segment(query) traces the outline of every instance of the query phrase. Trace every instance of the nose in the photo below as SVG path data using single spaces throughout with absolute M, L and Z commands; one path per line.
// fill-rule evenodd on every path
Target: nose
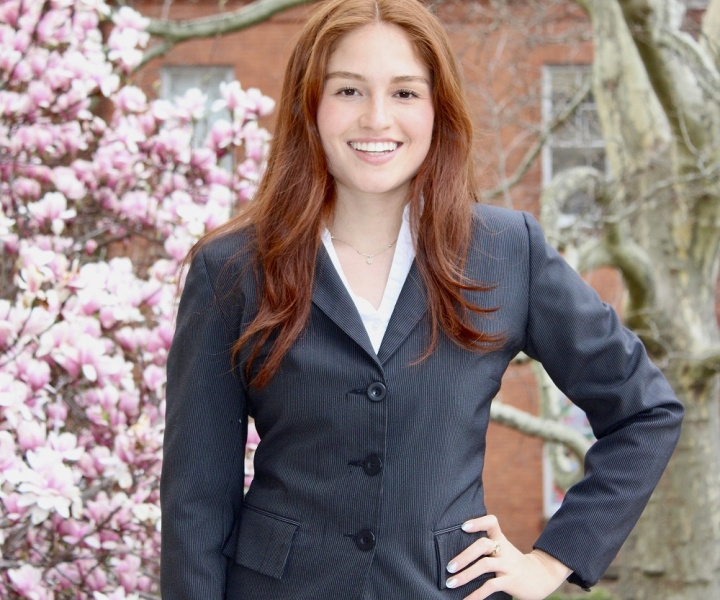
M 365 128 L 377 131 L 385 129 L 391 125 L 392 119 L 391 107 L 389 105 L 390 100 L 380 95 L 376 95 L 369 98 L 364 111 L 361 117 L 360 125 Z

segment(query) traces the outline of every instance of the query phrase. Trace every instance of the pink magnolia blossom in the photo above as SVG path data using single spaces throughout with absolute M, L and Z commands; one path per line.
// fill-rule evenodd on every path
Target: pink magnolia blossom
M 67 199 L 65 195 L 59 192 L 48 192 L 41 200 L 28 204 L 28 211 L 40 224 L 51 223 L 53 232 L 59 235 L 63 231 L 66 221 L 70 220 L 76 216 L 76 210 L 67 208 Z M 70 170 L 66 168 L 65 173 Z
M 132 29 L 143 32 L 149 23 L 148 19 L 144 17 L 138 12 L 127 6 L 122 6 L 118 11 L 113 14 L 113 21 L 119 29 Z
M 208 114 L 205 94 L 194 89 L 175 102 L 148 100 L 140 89 L 125 85 L 126 75 L 139 60 L 148 38 L 145 19 L 128 7 L 114 11 L 102 0 L 54 0 L 50 2 L 7 0 L 0 4 L 0 78 L 7 83 L 0 92 L 0 149 L 12 159 L 0 163 L 0 187 L 10 192 L 0 200 L 0 246 L 9 258 L 0 303 L 0 369 L 0 466 L 3 560 L 27 563 L 0 582 L 0 593 L 43 599 L 71 594 L 75 600 L 136 599 L 138 593 L 157 595 L 157 557 L 159 550 L 159 478 L 165 411 L 165 365 L 173 335 L 180 264 L 198 237 L 225 221 L 238 200 L 251 197 L 263 167 L 268 136 L 256 123 L 273 102 L 236 82 L 223 85 L 218 106 L 231 119 L 215 126 L 205 146 L 192 149 L 194 123 Z M 107 120 L 89 111 L 91 99 L 101 95 L 113 100 L 114 113 Z M 118 257 L 118 252 L 133 248 L 130 231 L 148 240 L 148 256 Z M 221 157 L 243 155 L 242 167 L 231 172 L 219 166 Z M 256 441 L 251 433 L 248 446 L 249 475 Z M 98 27 L 111 16 L 115 26 L 103 35 Z
M 33 420 L 29 421 L 23 420 L 16 429 L 18 444 L 23 450 L 32 450 L 42 446 L 46 443 L 46 429 L 43 423 Z
M 147 99 L 145 94 L 140 88 L 133 86 L 125 86 L 116 93 L 113 99 L 116 107 L 124 113 L 140 113 L 147 110 Z
M 217 154 L 224 150 L 232 143 L 235 133 L 233 126 L 229 121 L 222 119 L 218 119 L 213 125 L 208 135 L 206 143 L 210 149 Z
M 31 507 L 31 522 L 36 525 L 47 519 L 51 512 L 56 512 L 64 518 L 69 518 L 71 511 L 77 518 L 82 510 L 82 501 L 79 488 L 75 485 L 75 476 L 70 468 L 62 462 L 61 457 L 50 448 L 42 447 L 35 450 L 28 450 L 26 454 L 27 461 L 30 468 L 20 474 L 17 489 L 23 497 L 18 501 L 21 505 Z
M 247 91 L 247 102 L 252 110 L 260 116 L 267 116 L 273 112 L 275 105 L 275 101 L 271 98 L 262 94 L 260 90 L 256 88 L 249 88 Z
M 53 169 L 53 173 L 52 180 L 58 191 L 64 195 L 66 199 L 73 200 L 80 200 L 86 195 L 87 191 L 84 184 L 77 176 L 73 168 L 60 166 Z M 70 212 L 73 217 L 76 213 L 73 208 Z
M 3 473 L 6 471 L 12 469 L 16 469 L 19 463 L 19 459 L 16 455 L 16 443 L 14 437 L 7 431 L 0 430 L 0 481 L 4 480 Z
M 108 579 L 106 574 L 101 568 L 95 568 L 90 573 L 85 576 L 85 581 L 89 588 L 94 593 L 93 595 L 97 598 L 95 594 L 105 589 L 108 584 Z
M 9 520 L 13 522 L 21 521 L 28 512 L 27 507 L 21 505 L 20 502 L 22 495 L 15 493 L 10 493 L 1 498 L 5 510 L 4 513 Z M 2 467 L 0 464 L 0 480 L 4 480 Z M 0 432 L 0 436 L 4 433 Z M 11 470 L 9 467 L 7 470 Z
M 26 564 L 17 569 L 8 569 L 8 576 L 14 590 L 23 597 L 32 600 L 51 600 L 52 596 L 50 591 L 46 589 L 43 583 L 43 576 L 42 571 L 30 565 Z
M 36 200 L 39 198 L 41 191 L 41 185 L 37 180 L 26 177 L 19 177 L 12 182 L 12 191 L 16 196 L 25 201 Z
M 133 593 L 127 594 L 123 587 L 119 587 L 110 593 L 107 594 L 97 591 L 93 593 L 93 600 L 140 600 L 140 598 L 137 594 Z
M 29 98 L 33 105 L 42 108 L 48 108 L 52 103 L 54 101 L 55 95 L 53 91 L 47 83 L 41 80 L 34 80 L 28 84 L 28 92 Z
M 200 120 L 207 114 L 207 95 L 197 88 L 190 88 L 180 97 L 176 99 L 176 109 L 175 116 L 182 122 L 187 122 Z
M 156 396 L 161 396 L 166 380 L 166 376 L 165 369 L 157 365 L 152 365 L 152 364 L 145 368 L 143 375 L 143 381 L 148 389 L 154 392 Z

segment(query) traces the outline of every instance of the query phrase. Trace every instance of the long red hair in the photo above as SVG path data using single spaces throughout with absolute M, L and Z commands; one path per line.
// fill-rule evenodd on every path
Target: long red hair
M 416 238 L 416 262 L 426 288 L 431 333 L 424 359 L 436 348 L 440 330 L 459 345 L 471 351 L 493 350 L 502 345 L 502 336 L 486 334 L 474 328 L 469 319 L 470 312 L 485 313 L 495 310 L 478 307 L 464 297 L 463 291 L 486 291 L 490 288 L 464 278 L 462 267 L 469 248 L 476 192 L 472 152 L 472 125 L 458 66 L 443 27 L 419 0 L 332 0 L 322 3 L 303 28 L 287 67 L 267 169 L 254 198 L 239 215 L 201 239 L 185 261 L 189 262 L 204 245 L 221 236 L 252 227 L 260 286 L 258 314 L 236 342 L 233 351 L 234 359 L 242 347 L 252 344 L 247 373 L 261 348 L 273 337 L 271 349 L 251 383 L 258 388 L 266 385 L 280 366 L 281 360 L 306 326 L 311 306 L 311 295 L 321 231 L 333 210 L 334 188 L 320 140 L 316 116 L 324 84 L 326 65 L 339 39 L 351 31 L 379 21 L 401 27 L 431 72 L 435 119 L 431 147 L 410 188 L 410 223 Z

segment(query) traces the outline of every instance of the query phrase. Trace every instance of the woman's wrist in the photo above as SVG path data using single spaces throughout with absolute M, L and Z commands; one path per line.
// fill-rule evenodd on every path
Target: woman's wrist
M 535 558 L 547 571 L 552 578 L 561 583 L 567 579 L 573 571 L 563 563 L 551 555 L 537 548 L 531 551 L 529 555 Z

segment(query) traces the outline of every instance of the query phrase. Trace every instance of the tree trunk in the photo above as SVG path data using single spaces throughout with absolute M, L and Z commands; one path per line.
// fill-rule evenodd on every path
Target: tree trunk
M 680 442 L 668 468 L 638 524 L 621 552 L 619 596 L 621 600 L 712 600 L 720 598 L 720 474 L 720 408 L 718 403 L 719 385 L 716 377 L 700 382 L 672 368 L 664 372 L 684 403 L 687 410 Z
M 720 192 L 715 171 L 720 168 L 720 112 L 712 90 L 720 79 L 712 56 L 680 30 L 678 0 L 595 0 L 588 4 L 595 38 L 594 90 L 607 145 L 607 154 L 612 173 L 606 186 L 614 193 L 596 197 L 606 211 L 603 237 L 595 243 L 600 250 L 587 254 L 598 258 L 591 267 L 609 264 L 621 270 L 629 295 L 625 323 L 641 337 L 687 410 L 679 445 L 645 512 L 621 552 L 619 593 L 621 600 L 716 600 L 720 598 L 720 385 L 716 374 L 720 355 L 720 335 L 715 314 L 715 287 L 720 266 Z M 720 0 L 711 0 L 704 47 L 715 46 L 718 34 L 708 23 L 717 22 Z M 638 257 L 645 267 L 638 270 Z

